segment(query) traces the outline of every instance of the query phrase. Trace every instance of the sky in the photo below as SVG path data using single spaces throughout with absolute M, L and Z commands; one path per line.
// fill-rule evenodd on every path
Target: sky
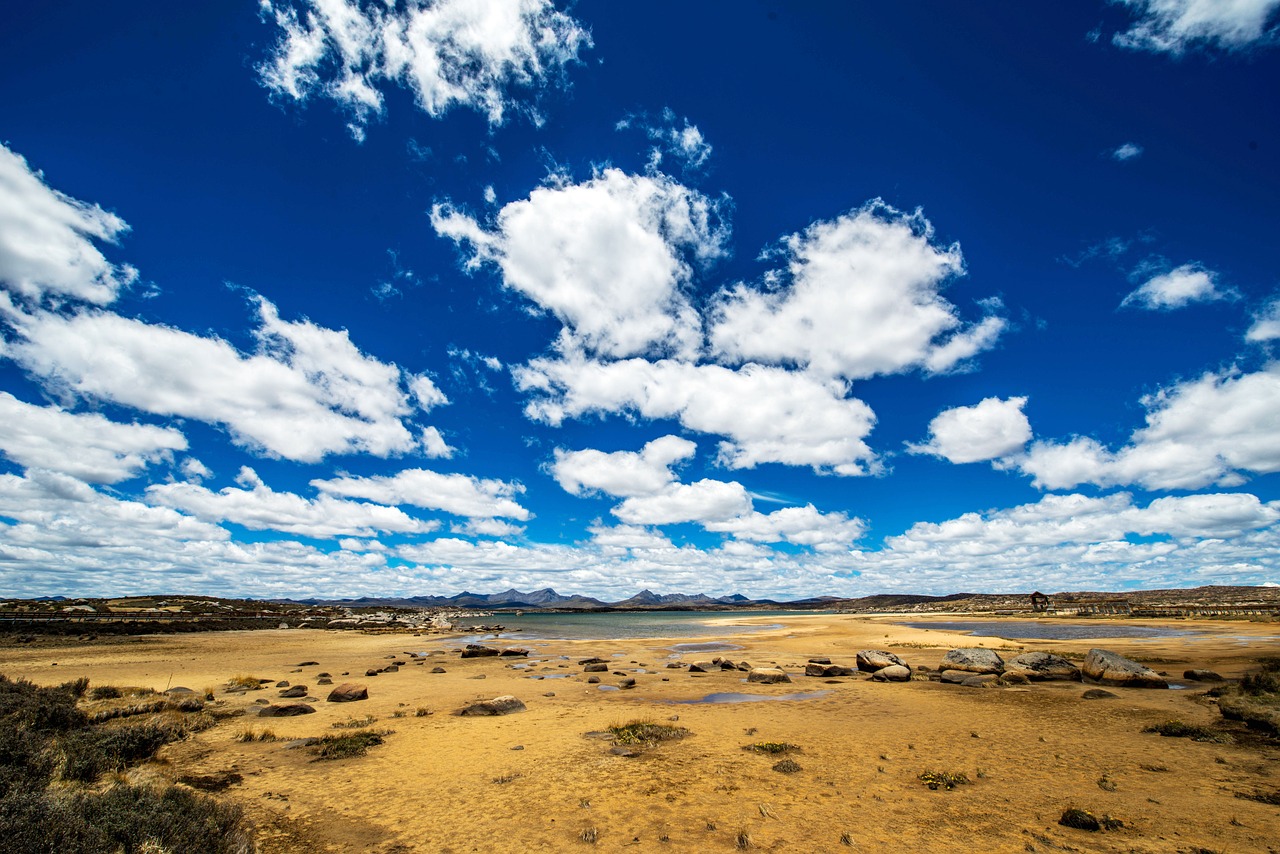
M 618 600 L 642 590 L 786 598 L 912 593 L 1102 590 L 1280 583 L 1280 0 L 1097 0 L 1074 3 L 786 3 L 758 0 L 552 3 L 548 0 L 275 0 L 197 3 L 72 1 L 7 9 L 0 55 L 0 596 L 184 593 L 264 597 L 412 596 L 545 588 Z

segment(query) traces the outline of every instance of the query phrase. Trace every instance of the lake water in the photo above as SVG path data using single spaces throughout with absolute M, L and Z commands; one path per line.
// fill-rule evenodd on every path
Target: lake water
M 1058 621 L 1003 621 L 954 621 L 902 622 L 897 624 L 919 629 L 959 632 L 976 636 L 1012 639 L 1034 639 L 1067 640 L 1102 638 L 1119 638 L 1156 639 L 1197 636 L 1200 632 L 1157 626 L 1140 626 L 1121 624 L 1074 624 Z
M 488 622 L 498 622 L 507 628 L 497 638 L 514 641 L 562 639 L 707 638 L 782 627 L 787 616 L 825 613 L 812 611 L 746 611 L 724 612 L 648 611 L 642 612 L 566 613 L 549 613 L 527 612 L 521 616 L 502 614 L 484 619 Z M 748 617 L 769 617 L 780 621 L 767 625 L 737 625 L 736 620 Z M 729 619 L 731 623 L 712 623 Z

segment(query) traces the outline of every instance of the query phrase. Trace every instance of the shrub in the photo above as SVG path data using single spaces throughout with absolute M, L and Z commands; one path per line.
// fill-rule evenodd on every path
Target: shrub
M 45 732 L 60 732 L 84 726 L 87 717 L 76 707 L 76 697 L 66 688 L 44 688 L 23 680 L 12 681 L 0 673 L 0 720 L 6 719 L 33 730 Z
M 652 746 L 661 742 L 681 739 L 690 733 L 687 729 L 654 722 L 650 720 L 638 719 L 629 722 L 610 726 L 607 730 L 614 735 L 616 743 L 623 745 L 633 745 Z
M 46 749 L 47 739 L 10 721 L 0 721 L 0 798 L 5 798 L 12 793 L 37 792 L 43 789 L 52 778 L 53 765 Z
M 800 747 L 794 744 L 783 742 L 760 742 L 752 744 L 746 745 L 742 749 L 749 751 L 758 753 L 774 755 L 800 751 Z
M 365 755 L 369 747 L 379 745 L 384 742 L 383 736 L 390 734 L 390 731 L 359 730 L 355 732 L 339 735 L 328 735 L 321 737 L 311 749 L 318 760 L 334 760 Z
M 95 700 L 115 699 L 123 696 L 122 690 L 115 686 L 104 685 L 95 687 L 89 692 L 90 699 Z
M 945 789 L 950 790 L 959 785 L 971 783 L 967 776 L 962 772 L 941 772 L 927 771 L 920 774 L 917 778 L 931 790 Z
M 800 765 L 793 760 L 789 759 L 783 759 L 772 766 L 772 770 L 782 773 L 795 773 L 802 770 Z
M 67 737 L 63 743 L 66 759 L 63 772 L 63 779 L 92 782 L 104 771 L 118 771 L 151 757 L 161 746 L 175 739 L 173 730 L 150 724 L 103 730 L 86 730 Z
M 165 849 L 186 854 L 246 854 L 254 850 L 252 838 L 244 824 L 241 807 L 171 786 L 159 791 L 141 787 L 116 786 L 106 792 L 80 795 L 72 801 L 77 810 L 92 827 L 99 829 L 114 843 L 128 852 L 137 851 L 148 842 L 157 843 Z

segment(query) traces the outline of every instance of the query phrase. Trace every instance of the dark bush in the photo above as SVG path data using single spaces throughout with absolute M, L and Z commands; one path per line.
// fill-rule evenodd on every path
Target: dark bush
M 92 826 L 70 805 L 43 792 L 10 793 L 0 800 L 0 837 L 4 842 L 5 850 L 20 852 L 64 852 L 78 854 L 115 854 L 117 848 L 102 830 Z
M 243 854 L 253 850 L 251 835 L 243 827 L 243 812 L 239 807 L 175 787 L 168 787 L 159 792 L 144 787 L 116 786 L 104 793 L 84 794 L 72 799 L 72 806 L 90 826 L 101 831 L 117 846 L 121 846 L 126 854 L 133 854 L 149 839 L 169 850 L 186 854 Z
M 118 771 L 151 757 L 161 746 L 174 739 L 172 730 L 148 724 L 147 725 L 99 730 L 87 730 L 70 735 L 63 741 L 66 758 L 63 774 L 63 779 L 91 782 L 105 771 Z
M 0 721 L 0 798 L 4 798 L 13 793 L 42 791 L 52 778 L 52 761 L 47 748 L 47 739 L 10 721 Z
M 93 688 L 89 693 L 89 697 L 94 700 L 115 699 L 124 695 L 121 689 L 115 686 L 106 685 Z
M 20 679 L 13 682 L 0 673 L 0 720 L 7 720 L 37 731 L 62 732 L 84 726 L 87 718 L 76 706 L 76 698 L 73 693 L 65 688 L 44 688 Z

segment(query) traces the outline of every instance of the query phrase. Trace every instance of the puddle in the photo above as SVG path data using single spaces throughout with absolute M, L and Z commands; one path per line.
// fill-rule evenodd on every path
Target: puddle
M 803 692 L 780 695 L 767 695 L 736 693 L 729 692 L 709 694 L 700 699 L 667 701 L 672 704 L 727 704 L 772 701 L 790 701 L 816 699 L 831 694 L 827 689 L 813 692 Z
M 607 692 L 614 691 L 618 691 L 621 689 L 617 686 L 609 685 L 602 684 L 597 687 L 598 690 Z
M 567 678 L 572 674 L 563 673 L 561 674 L 539 674 L 531 675 L 527 678 L 538 680 L 547 679 L 562 679 Z
M 691 652 L 705 652 L 739 650 L 744 648 L 742 646 L 723 642 L 691 642 L 687 643 L 679 643 L 671 645 L 670 649 L 675 650 L 680 653 Z

